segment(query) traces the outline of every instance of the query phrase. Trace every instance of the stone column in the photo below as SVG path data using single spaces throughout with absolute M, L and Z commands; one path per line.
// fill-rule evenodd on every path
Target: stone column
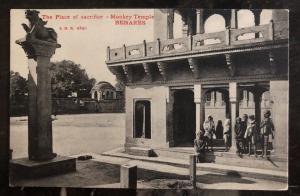
M 204 93 L 201 84 L 195 84 L 194 87 L 194 101 L 196 105 L 196 132 L 197 132 L 203 129 L 203 125 L 205 114 L 205 110 Z
M 232 135 L 231 146 L 230 151 L 235 153 L 236 151 L 236 135 L 234 129 L 236 122 L 236 117 L 240 116 L 239 115 L 239 109 L 238 92 L 238 86 L 236 82 L 232 82 L 230 83 L 229 84 L 229 96 L 230 100 L 231 114 L 231 137 Z
M 21 45 L 27 54 L 28 59 L 32 60 L 33 58 L 36 63 L 36 74 L 31 70 L 28 78 L 29 98 L 29 106 L 28 129 L 28 152 L 30 160 L 49 160 L 57 156 L 53 153 L 52 134 L 52 126 L 51 111 L 52 107 L 51 88 L 51 79 L 49 71 L 50 59 L 55 52 L 56 47 L 57 48 L 61 46 L 56 43 L 50 42 L 34 39 L 21 39 L 16 42 Z
M 237 15 L 237 10 L 236 9 L 232 9 L 231 12 L 231 16 L 230 27 L 234 29 L 237 29 L 238 28 Z
M 126 165 L 121 165 L 120 172 L 120 188 L 125 188 L 136 189 L 137 187 L 137 167 L 136 165 L 124 164 Z
M 168 88 L 166 91 L 166 100 L 167 108 L 166 106 L 167 114 L 167 136 L 169 143 L 169 147 L 170 147 L 174 146 L 174 142 L 173 123 L 173 116 L 174 96 L 174 92 L 172 91 Z
M 201 34 L 204 33 L 204 18 L 203 13 L 204 15 L 204 10 L 202 9 L 196 9 L 196 32 L 197 34 Z
M 257 126 L 259 126 L 261 121 L 261 107 L 262 93 L 260 92 L 256 92 L 255 94 L 254 92 L 254 97 L 255 113 L 255 119 Z

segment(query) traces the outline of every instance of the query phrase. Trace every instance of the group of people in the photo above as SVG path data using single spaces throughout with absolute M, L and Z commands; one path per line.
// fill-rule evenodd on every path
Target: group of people
M 263 120 L 258 124 L 255 120 L 255 115 L 250 115 L 244 114 L 242 118 L 237 117 L 236 122 L 234 129 L 236 137 L 236 143 L 237 151 L 236 153 L 240 156 L 247 153 L 249 156 L 253 153 L 256 158 L 257 154 L 257 147 L 259 143 L 262 148 L 261 157 L 267 156 L 267 152 L 270 148 L 274 137 L 274 133 L 275 129 L 271 118 L 271 113 L 268 109 L 264 114 Z M 207 120 L 203 124 L 203 130 L 196 132 L 196 138 L 194 141 L 194 147 L 195 153 L 199 155 L 200 159 L 203 154 L 210 149 L 213 152 L 213 138 L 216 133 L 215 125 L 212 116 L 208 116 Z M 231 144 L 231 121 L 229 117 L 226 117 L 224 124 L 223 133 L 223 137 L 225 145 L 225 151 L 229 151 Z
M 242 119 L 238 117 L 236 120 L 235 131 L 236 135 L 236 139 L 237 155 L 241 155 L 247 152 L 250 157 L 253 149 L 253 153 L 256 157 L 257 155 L 257 146 L 260 145 L 262 149 L 261 157 L 267 156 L 268 149 L 270 149 L 272 142 L 274 138 L 275 128 L 271 118 L 271 112 L 268 110 L 264 112 L 263 119 L 259 125 L 255 120 L 255 116 L 253 115 L 247 116 L 249 115 L 244 114 L 242 118 Z

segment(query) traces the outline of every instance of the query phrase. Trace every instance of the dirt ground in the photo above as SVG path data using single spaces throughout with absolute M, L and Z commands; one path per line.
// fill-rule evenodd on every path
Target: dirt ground
M 71 155 L 89 152 L 100 153 L 122 146 L 125 142 L 125 115 L 122 113 L 112 113 L 106 114 L 101 113 L 97 114 L 89 114 L 67 115 L 58 115 L 56 120 L 53 121 L 53 144 L 54 152 L 60 155 Z M 12 117 L 10 120 L 10 148 L 13 149 L 13 158 L 27 157 L 28 136 L 27 117 Z

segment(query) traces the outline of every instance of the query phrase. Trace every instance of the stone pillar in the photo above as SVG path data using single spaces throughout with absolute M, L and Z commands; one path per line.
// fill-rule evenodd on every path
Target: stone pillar
M 236 9 L 232 9 L 231 11 L 231 15 L 230 28 L 235 29 L 239 28 L 238 27 L 237 16 L 237 10 Z
M 259 126 L 261 121 L 261 107 L 262 93 L 260 92 L 256 92 L 255 94 L 254 92 L 254 97 L 255 113 L 255 119 L 257 126 Z
M 174 97 L 174 92 L 169 89 L 169 88 L 165 91 L 167 91 L 166 99 L 167 109 L 167 136 L 169 143 L 169 147 L 170 147 L 174 146 L 174 142 L 173 123 L 173 115 Z
M 52 134 L 52 129 L 51 108 L 52 104 L 51 91 L 51 79 L 49 71 L 50 59 L 55 52 L 56 47 L 57 48 L 61 46 L 56 43 L 50 42 L 34 39 L 22 39 L 17 41 L 17 43 L 22 46 L 27 54 L 28 59 L 34 59 L 36 63 L 36 76 L 31 70 L 28 78 L 29 98 L 29 106 L 28 129 L 28 152 L 30 160 L 48 160 L 57 156 L 53 153 Z
M 281 80 L 277 81 L 270 81 L 270 93 L 271 111 L 272 111 L 271 116 L 272 120 L 274 124 L 275 132 L 275 136 L 273 145 L 275 150 L 274 155 L 277 157 L 286 158 L 287 160 L 288 154 L 288 135 L 289 131 L 288 122 L 288 111 L 289 95 L 288 88 L 289 90 L 289 85 L 287 80 Z
M 238 92 L 238 86 L 236 82 L 233 82 L 229 83 L 229 95 L 231 111 L 231 137 L 232 135 L 231 144 L 232 144 L 230 150 L 230 151 L 235 153 L 236 151 L 236 135 L 234 129 L 236 122 L 236 117 L 240 116 L 239 115 L 239 109 Z
M 126 165 L 121 165 L 120 178 L 120 188 L 125 188 L 136 189 L 137 187 L 137 167 L 136 165 L 124 164 Z
M 203 124 L 205 117 L 205 110 L 204 93 L 201 84 L 195 84 L 194 87 L 194 101 L 196 105 L 196 132 L 203 130 Z
M 256 10 L 252 10 L 252 11 L 254 15 L 254 20 L 255 26 L 259 26 L 260 24 L 260 18 L 261 10 L 257 9 Z M 255 38 L 259 38 L 259 33 L 255 33 Z
M 204 33 L 204 18 L 203 13 L 204 15 L 204 10 L 202 9 L 196 9 L 196 32 L 197 34 L 201 34 Z
M 190 181 L 194 189 L 195 187 L 196 189 L 196 179 L 197 181 L 196 176 L 196 156 L 198 155 L 190 155 L 189 159 L 190 165 L 189 171 L 190 173 Z

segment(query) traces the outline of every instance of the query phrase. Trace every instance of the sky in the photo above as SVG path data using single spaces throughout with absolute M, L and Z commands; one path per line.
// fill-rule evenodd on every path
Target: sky
M 62 47 L 57 49 L 50 61 L 71 60 L 85 68 L 89 78 L 93 77 L 98 81 L 107 81 L 113 84 L 116 83 L 115 77 L 108 69 L 105 63 L 107 45 L 111 48 L 119 48 L 124 44 L 128 45 L 139 44 L 145 40 L 149 42 L 153 41 L 153 17 L 145 20 L 145 25 L 115 25 L 116 19 L 113 17 L 132 17 L 131 20 L 142 20 L 133 17 L 146 17 L 153 16 L 155 10 L 151 9 L 56 9 L 48 10 L 38 9 L 41 18 L 49 23 L 45 26 L 55 29 L 58 35 L 58 42 Z M 11 36 L 10 44 L 11 55 L 10 60 L 11 70 L 18 72 L 23 76 L 27 78 L 28 70 L 28 60 L 22 48 L 14 42 L 18 39 L 23 38 L 26 34 L 21 25 L 23 23 L 29 24 L 25 17 L 25 10 L 19 9 L 13 9 L 11 12 Z M 223 30 L 224 22 L 217 14 L 210 17 L 205 26 L 206 32 L 214 32 Z M 237 26 L 242 27 L 252 26 L 254 21 L 251 13 L 247 10 L 243 10 L 238 13 L 239 21 Z M 181 28 L 182 24 L 180 15 L 175 14 L 174 25 L 174 38 L 182 37 L 182 33 Z M 264 10 L 261 16 L 261 24 L 265 24 L 269 22 L 271 15 L 271 10 Z M 73 30 L 65 30 L 66 26 L 68 28 L 73 27 Z

